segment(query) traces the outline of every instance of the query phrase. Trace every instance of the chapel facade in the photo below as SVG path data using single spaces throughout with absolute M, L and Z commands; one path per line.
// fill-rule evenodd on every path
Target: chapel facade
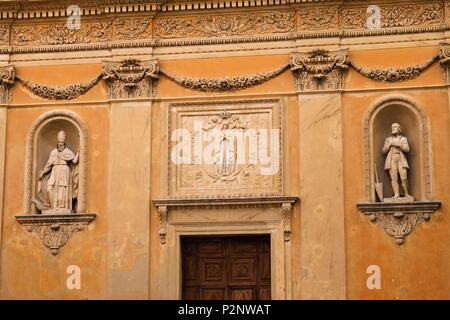
M 59 1 L 0 1 L 0 299 L 210 299 L 450 299 L 450 209 L 450 0 L 376 0 L 372 1 L 302 0 L 67 0 Z

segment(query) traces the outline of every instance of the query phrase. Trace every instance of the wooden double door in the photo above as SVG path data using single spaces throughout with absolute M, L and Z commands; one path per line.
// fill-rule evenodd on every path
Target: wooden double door
M 270 248 L 270 247 L 270 236 L 246 237 L 181 237 L 182 265 L 182 299 L 195 300 L 269 300 L 271 296 Z

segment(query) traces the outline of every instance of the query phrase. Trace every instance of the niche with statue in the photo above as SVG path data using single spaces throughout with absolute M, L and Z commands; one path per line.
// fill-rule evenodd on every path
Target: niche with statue
M 16 215 L 18 222 L 26 226 L 29 232 L 36 232 L 44 245 L 49 248 L 52 255 L 57 255 L 61 247 L 65 245 L 73 233 L 84 229 L 89 223 L 95 219 L 96 214 L 86 212 L 86 197 L 88 149 L 88 132 L 86 126 L 75 113 L 65 110 L 47 112 L 38 119 L 29 132 L 26 143 L 25 158 L 25 181 L 24 204 L 25 214 Z
M 366 201 L 357 204 L 360 211 L 369 216 L 371 221 L 380 224 L 387 234 L 393 237 L 397 245 L 402 245 L 405 239 L 419 223 L 430 220 L 432 215 L 440 206 L 442 202 L 433 200 L 432 189 L 432 175 L 429 125 L 427 117 L 421 108 L 409 98 L 404 96 L 389 96 L 378 101 L 370 110 L 364 122 L 365 176 Z

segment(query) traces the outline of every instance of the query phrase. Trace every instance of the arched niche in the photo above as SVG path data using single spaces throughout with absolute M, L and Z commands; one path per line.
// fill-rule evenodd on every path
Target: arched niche
M 409 164 L 408 177 L 410 194 L 414 197 L 415 201 L 420 201 L 431 200 L 432 196 L 431 179 L 431 154 L 429 127 L 428 120 L 424 112 L 413 100 L 408 97 L 400 95 L 392 95 L 383 98 L 376 102 L 370 109 L 364 121 L 365 161 L 365 182 L 366 200 L 374 202 L 377 200 L 375 189 L 375 169 L 378 174 L 379 181 L 383 183 L 384 198 L 393 197 L 389 173 L 384 168 L 386 156 L 382 154 L 382 149 L 385 139 L 390 135 L 392 123 L 396 122 L 400 124 L 402 128 L 403 134 L 407 137 L 410 148 L 410 152 L 407 153 L 407 159 Z
M 58 110 L 45 113 L 36 120 L 28 134 L 26 144 L 25 169 L 25 188 L 24 205 L 26 213 L 34 214 L 39 213 L 32 201 L 36 196 L 39 172 L 44 166 L 50 153 L 56 147 L 56 139 L 57 133 L 61 130 L 66 131 L 66 145 L 75 153 L 79 153 L 78 195 L 73 204 L 73 208 L 74 212 L 79 213 L 86 212 L 87 165 L 88 159 L 87 145 L 88 141 L 88 134 L 87 127 L 79 117 L 73 112 L 65 110 Z

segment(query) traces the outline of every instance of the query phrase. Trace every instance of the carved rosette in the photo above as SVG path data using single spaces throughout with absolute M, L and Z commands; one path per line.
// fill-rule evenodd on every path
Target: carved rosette
M 399 246 L 404 245 L 405 237 L 412 233 L 417 225 L 424 221 L 429 222 L 432 215 L 441 205 L 441 201 L 427 201 L 425 202 L 399 203 L 383 203 L 379 202 L 371 203 L 358 203 L 357 206 L 362 213 L 368 216 L 371 222 L 379 224 L 388 235 L 394 238 L 395 243 Z
M 60 248 L 64 246 L 75 232 L 84 230 L 89 223 L 95 219 L 96 214 L 92 213 L 75 213 L 77 214 L 51 215 L 32 214 L 18 215 L 16 217 L 17 221 L 26 227 L 27 231 L 36 233 L 43 245 L 49 249 L 52 255 L 58 255 Z
M 297 91 L 322 90 L 334 90 L 343 89 L 344 85 L 344 78 L 348 70 L 349 63 L 348 54 L 348 50 L 344 49 L 345 50 L 330 51 L 322 49 L 318 49 L 305 53 L 293 53 L 290 60 L 291 68 L 296 78 Z
M 107 82 L 110 99 L 145 97 L 153 97 L 155 94 L 155 88 L 154 83 L 158 77 L 159 69 L 157 59 L 142 61 L 135 59 L 128 59 L 120 62 L 110 61 L 105 61 L 103 65 L 103 79 Z
M 15 73 L 14 68 L 11 64 L 6 66 L 0 67 L 0 104 L 6 104 L 9 102 L 10 98 L 10 94 L 11 88 L 14 83 L 15 77 Z

